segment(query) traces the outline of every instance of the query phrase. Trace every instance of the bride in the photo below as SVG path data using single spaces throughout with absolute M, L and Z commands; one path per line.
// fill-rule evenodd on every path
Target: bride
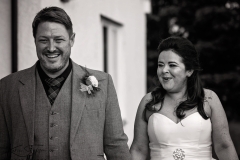
M 199 62 L 199 56 L 191 42 L 185 38 L 175 37 L 171 37 L 162 41 L 159 46 L 159 52 L 157 73 L 160 84 L 158 88 L 143 97 L 139 105 L 135 121 L 134 134 L 134 139 L 130 150 L 133 160 L 144 160 L 148 159 L 155 160 L 212 160 L 212 144 L 217 155 L 220 160 L 238 160 L 237 154 L 229 134 L 227 119 L 221 103 L 217 95 L 212 91 L 208 89 L 204 89 L 201 84 L 199 76 L 200 67 Z

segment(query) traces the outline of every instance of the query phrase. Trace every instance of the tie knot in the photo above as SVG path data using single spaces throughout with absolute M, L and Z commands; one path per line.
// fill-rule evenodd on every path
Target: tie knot
M 51 78 L 45 79 L 45 80 L 48 85 L 53 87 L 54 86 L 60 87 L 62 82 L 64 79 L 64 77 L 60 77 L 58 78 Z

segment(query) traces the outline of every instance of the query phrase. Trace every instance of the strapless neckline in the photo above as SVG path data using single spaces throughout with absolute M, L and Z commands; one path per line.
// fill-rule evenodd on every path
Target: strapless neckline
M 211 149 L 212 143 L 211 136 L 212 128 L 210 119 L 205 120 L 198 112 L 193 112 L 195 113 L 190 114 L 180 121 L 181 122 L 176 123 L 172 120 L 166 116 L 160 113 L 154 113 L 149 117 L 148 126 L 149 146 L 150 150 L 151 160 L 160 160 L 158 159 L 165 160 L 212 160 L 212 147 Z M 177 158 L 178 155 L 182 158 Z
M 159 113 L 155 112 L 157 113 L 153 113 L 149 118 L 150 120 L 150 117 L 154 114 L 159 115 L 166 118 L 167 119 L 171 122 L 177 125 L 180 124 L 181 124 L 181 122 L 187 119 L 192 116 L 193 116 L 197 113 L 199 112 L 195 112 L 182 119 L 181 121 L 177 122 L 177 123 L 170 118 L 163 114 Z M 198 113 L 197 115 L 199 115 Z

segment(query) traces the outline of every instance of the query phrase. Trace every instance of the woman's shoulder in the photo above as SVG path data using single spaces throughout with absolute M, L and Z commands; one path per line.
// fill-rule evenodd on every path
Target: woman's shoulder
M 152 92 L 148 93 L 145 95 L 143 97 L 140 102 L 139 107 L 140 110 L 144 110 L 148 102 L 149 103 L 152 99 L 152 97 L 151 93 Z
M 146 100 L 151 100 L 152 98 L 152 92 L 150 92 L 146 94 L 143 98 Z
M 146 122 L 146 105 L 152 100 L 152 96 L 151 93 L 152 92 L 148 93 L 142 97 L 144 98 L 141 99 L 141 101 L 138 107 L 137 116 L 140 117 L 142 117 L 140 118 Z
M 150 111 L 150 110 L 146 108 L 147 103 L 149 103 L 152 99 L 153 98 L 151 93 L 152 92 L 148 93 L 143 97 L 143 103 L 142 107 L 144 108 L 145 112 L 144 116 L 145 114 L 145 120 L 147 123 L 149 118 L 154 112 L 155 111 Z
M 217 94 L 213 91 L 209 89 L 204 88 L 205 100 L 212 100 L 216 98 L 218 98 Z
M 204 89 L 205 96 L 204 101 L 204 109 L 208 116 L 210 116 L 212 114 L 212 110 L 215 108 L 217 108 L 220 103 L 220 102 L 219 98 L 215 92 L 209 89 Z
M 141 101 L 141 103 L 146 104 L 152 100 L 152 95 L 150 91 L 148 94 L 147 92 L 146 96 L 145 94 Z

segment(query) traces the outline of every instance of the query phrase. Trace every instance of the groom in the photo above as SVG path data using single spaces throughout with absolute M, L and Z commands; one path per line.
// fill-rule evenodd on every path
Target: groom
M 104 160 L 104 153 L 108 160 L 129 160 L 130 156 L 129 149 L 127 145 L 127 137 L 124 132 L 117 97 L 111 76 L 109 74 L 85 68 L 78 65 L 70 59 L 71 49 L 74 43 L 75 35 L 72 29 L 72 23 L 69 17 L 63 9 L 56 7 L 49 7 L 41 10 L 36 16 L 32 24 L 38 60 L 34 66 L 10 75 L 0 80 L 0 160 L 14 159 L 18 160 L 22 159 L 65 160 Z

